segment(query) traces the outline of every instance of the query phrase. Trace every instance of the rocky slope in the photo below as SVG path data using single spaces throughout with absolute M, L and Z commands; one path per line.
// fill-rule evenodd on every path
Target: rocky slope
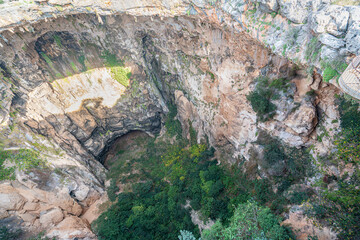
M 324 65 L 350 61 L 353 56 L 360 53 L 359 6 L 336 6 L 329 1 L 237 1 L 217 2 L 193 1 L 79 1 L 41 0 L 32 2 L 16 1 L 0 4 L 0 104 L 1 143 L 6 150 L 32 149 L 39 152 L 49 165 L 44 171 L 27 174 L 20 170 L 16 171 L 16 181 L 4 181 L 0 186 L 1 218 L 8 219 L 9 215 L 20 217 L 30 229 L 45 229 L 49 235 L 66 239 L 87 237 L 95 238 L 87 226 L 94 218 L 94 207 L 102 200 L 106 170 L 99 162 L 110 144 L 119 137 L 133 130 L 142 130 L 152 135 L 161 132 L 162 116 L 168 112 L 167 103 L 177 104 L 178 116 L 188 138 L 190 125 L 196 129 L 199 141 L 208 137 L 211 144 L 217 148 L 225 161 L 234 162 L 240 158 L 245 158 L 249 170 L 255 167 L 261 169 L 261 164 L 252 162 L 251 151 L 262 152 L 261 146 L 256 142 L 261 130 L 281 139 L 285 144 L 299 148 L 313 146 L 312 154 L 315 158 L 330 151 L 332 137 L 339 127 L 334 95 L 340 92 L 333 78 L 330 84 L 321 81 Z M 258 86 L 254 81 L 260 74 L 272 79 L 285 78 L 289 80 L 288 88 L 278 91 L 279 97 L 272 101 L 277 109 L 273 119 L 262 123 L 245 97 Z M 312 89 L 317 92 L 316 98 L 305 94 Z M 262 177 L 268 177 L 276 173 L 264 170 Z M 322 142 L 316 141 L 322 135 Z

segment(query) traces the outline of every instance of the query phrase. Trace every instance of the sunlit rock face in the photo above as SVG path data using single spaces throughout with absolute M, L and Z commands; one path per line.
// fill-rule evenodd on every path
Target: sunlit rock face
M 314 144 L 314 132 L 318 131 L 318 114 L 323 113 L 327 129 L 338 127 L 333 120 L 338 118 L 334 103 L 334 96 L 338 91 L 332 86 L 307 79 L 303 72 L 294 70 L 294 65 L 283 57 L 274 54 L 250 33 L 239 27 L 239 23 L 226 15 L 221 15 L 214 9 L 204 9 L 183 7 L 183 1 L 154 1 L 154 7 L 146 1 L 117 1 L 110 7 L 102 1 L 97 5 L 91 1 L 79 1 L 71 4 L 67 1 L 61 2 L 62 12 L 54 6 L 61 1 L 48 1 L 49 3 L 31 5 L 29 12 L 21 8 L 16 8 L 30 23 L 25 23 L 15 17 L 9 19 L 7 24 L 0 20 L 1 26 L 12 26 L 1 30 L 0 67 L 0 122 L 11 147 L 25 147 L 35 141 L 33 135 L 44 137 L 62 150 L 63 156 L 52 157 L 50 163 L 60 167 L 66 181 L 61 180 L 61 174 L 50 172 L 42 175 L 38 173 L 25 177 L 19 173 L 17 179 L 28 179 L 0 187 L 0 193 L 15 192 L 17 201 L 15 208 L 26 213 L 25 205 L 41 202 L 46 215 L 52 222 L 52 226 L 45 226 L 45 220 L 40 218 L 40 206 L 33 207 L 36 214 L 23 216 L 31 226 L 48 228 L 50 236 L 61 236 L 61 231 L 72 237 L 71 233 L 82 228 L 83 236 L 95 237 L 84 226 L 95 218 L 94 202 L 99 203 L 102 199 L 106 171 L 100 163 L 110 144 L 119 137 L 133 130 L 140 130 L 152 135 L 159 133 L 162 127 L 163 117 L 168 111 L 167 103 L 177 105 L 179 119 L 183 127 L 185 137 L 189 137 L 190 124 L 198 132 L 198 142 L 207 136 L 210 144 L 223 153 L 222 160 L 233 162 L 240 158 L 250 161 L 250 149 L 262 149 L 256 142 L 259 131 L 264 131 L 291 146 L 302 147 Z M 267 75 L 270 79 L 285 78 L 291 80 L 289 89 L 273 102 L 278 107 L 274 118 L 261 124 L 246 97 L 255 87 L 254 78 Z M 259 1 L 264 11 L 269 12 L 279 9 L 279 1 Z M 320 91 L 321 103 L 305 95 L 312 88 Z M 34 198 L 24 200 L 25 193 L 18 189 L 26 189 L 35 194 Z M 8 127 L 15 123 L 22 129 L 9 134 Z M 270 43 L 278 44 L 277 35 L 268 34 Z M 326 153 L 330 145 L 316 143 L 319 149 Z M 59 195 L 68 204 L 64 206 L 53 200 Z M 293 14 L 293 6 L 289 6 L 283 15 Z M 204 1 L 196 1 L 197 6 L 207 6 Z M 287 22 L 278 15 L 275 20 L 281 23 Z M 86 9 L 87 4 L 94 4 L 94 8 Z M 39 11 L 45 11 L 45 16 L 38 16 Z M 259 39 L 264 40 L 266 36 L 259 35 Z M 77 221 L 78 227 L 71 226 Z M 277 53 L 281 47 L 276 46 Z
M 259 75 L 261 69 L 268 65 L 268 75 L 289 75 L 286 61 L 282 62 L 281 73 L 270 65 L 280 61 L 278 57 L 273 56 L 255 40 L 246 35 L 223 30 L 218 23 L 202 19 L 196 19 L 185 17 L 170 18 L 148 17 L 136 17 L 125 15 L 101 17 L 101 25 L 96 15 L 72 15 L 34 24 L 35 33 L 23 32 L 18 29 L 3 32 L 13 49 L 3 48 L 6 63 L 4 67 L 10 74 L 9 80 L 14 83 L 18 97 L 13 102 L 21 113 L 21 121 L 36 132 L 56 140 L 61 147 L 79 155 L 99 158 L 110 142 L 131 130 L 142 130 L 155 135 L 160 129 L 161 115 L 167 112 L 166 103 L 175 103 L 175 91 L 181 91 L 194 107 L 197 116 L 190 119 L 201 135 L 207 134 L 214 145 L 232 145 L 237 149 L 245 143 L 256 139 L 256 117 L 246 100 L 252 80 Z M 128 84 L 121 83 L 122 73 L 126 78 Z

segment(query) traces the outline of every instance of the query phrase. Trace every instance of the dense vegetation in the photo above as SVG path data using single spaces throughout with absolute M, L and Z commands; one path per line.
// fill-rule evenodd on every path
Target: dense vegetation
M 108 192 L 109 197 L 113 202 L 109 209 L 101 215 L 93 225 L 93 228 L 98 235 L 100 239 L 177 239 L 181 232 L 182 236 L 192 235 L 194 240 L 200 237 L 198 227 L 193 224 L 190 217 L 190 209 L 198 211 L 204 221 L 208 219 L 218 220 L 215 227 L 221 226 L 225 233 L 227 228 L 234 229 L 236 224 L 242 224 L 239 214 L 242 210 L 257 207 L 255 211 L 263 215 L 258 222 L 250 222 L 259 226 L 258 233 L 277 239 L 289 239 L 290 231 L 285 227 L 280 227 L 278 218 L 269 211 L 273 210 L 281 213 L 284 207 L 289 201 L 281 196 L 274 193 L 268 180 L 251 179 L 248 175 L 243 174 L 241 169 L 235 165 L 231 168 L 226 166 L 220 167 L 217 160 L 213 158 L 214 149 L 210 148 L 205 144 L 196 144 L 196 141 L 188 141 L 181 138 L 180 122 L 174 120 L 176 109 L 171 107 L 172 111 L 165 124 L 170 131 L 165 137 L 154 139 L 137 139 L 135 145 L 142 146 L 140 152 L 132 149 L 118 151 L 117 160 L 111 163 L 109 176 L 112 180 Z M 117 195 L 118 188 L 115 183 L 121 184 L 124 191 Z M 176 135 L 178 140 L 174 144 L 170 144 L 169 138 L 175 138 Z M 271 210 L 260 205 L 266 205 L 271 206 Z M 275 228 L 278 235 L 274 235 Z M 207 239 L 204 235 L 202 239 Z
M 360 173 L 359 169 L 360 157 L 360 120 L 359 103 L 348 100 L 344 98 L 339 98 L 339 107 L 341 132 L 336 136 L 335 143 L 336 151 L 328 156 L 328 160 L 340 167 L 349 163 L 354 172 L 351 174 L 344 169 L 344 174 L 339 178 L 335 176 L 325 176 L 322 183 L 323 190 L 316 202 L 315 200 L 311 214 L 315 217 L 320 218 L 329 223 L 339 232 L 338 239 L 360 239 L 360 191 L 359 187 L 360 183 Z M 329 190 L 327 185 L 336 183 L 336 190 Z
M 276 105 L 271 102 L 271 100 L 275 100 L 279 98 L 281 93 L 282 92 L 286 91 L 289 86 L 288 80 L 284 79 L 276 79 L 270 82 L 269 78 L 265 77 L 260 77 L 255 80 L 256 85 L 254 90 L 246 96 L 251 105 L 253 109 L 256 113 L 258 118 L 262 123 L 272 118 L 275 114 L 276 109 Z

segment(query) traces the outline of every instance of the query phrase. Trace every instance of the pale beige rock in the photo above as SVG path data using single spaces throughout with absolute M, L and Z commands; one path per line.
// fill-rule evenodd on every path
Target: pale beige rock
M 34 211 L 38 209 L 39 207 L 39 203 L 30 202 L 26 202 L 23 208 L 23 210 L 28 211 Z
M 57 225 L 53 228 L 48 231 L 47 236 L 51 238 L 54 237 L 59 237 L 62 239 L 69 239 L 80 238 L 95 239 L 96 237 L 91 231 L 88 224 L 83 221 L 83 220 L 79 218 L 74 216 L 69 216 L 71 217 L 67 217 Z
M 15 192 L 11 193 L 0 193 L 0 209 L 9 210 L 20 210 L 23 206 L 25 203 L 25 199 L 19 194 Z
M 0 219 L 2 219 L 6 218 L 10 216 L 8 212 L 6 210 L 2 209 L 0 209 Z
M 37 218 L 37 215 L 32 213 L 23 213 L 25 214 L 20 214 L 20 218 L 24 221 L 32 224 Z
M 83 219 L 89 223 L 91 224 L 91 223 L 99 217 L 101 213 L 100 206 L 106 202 L 109 201 L 108 198 L 107 194 L 104 194 L 101 198 L 95 201 L 89 208 L 81 217 Z
M 316 236 L 320 240 L 333 240 L 337 239 L 336 234 L 336 233 L 331 231 L 330 229 L 326 227 L 322 228 L 315 226 L 313 220 L 309 219 L 300 212 L 290 212 L 289 219 L 285 220 L 282 224 L 291 226 L 298 240 L 307 240 L 309 236 Z
M 50 226 L 58 223 L 63 220 L 64 216 L 62 211 L 58 208 L 54 208 L 49 211 L 41 215 L 39 220 L 42 225 L 42 226 L 46 228 Z
M 301 104 L 301 105 L 295 112 L 288 117 L 284 123 L 294 131 L 301 136 L 308 136 L 313 130 L 316 125 L 318 120 L 317 119 L 316 110 L 314 106 L 310 103 L 309 102 L 305 102 Z

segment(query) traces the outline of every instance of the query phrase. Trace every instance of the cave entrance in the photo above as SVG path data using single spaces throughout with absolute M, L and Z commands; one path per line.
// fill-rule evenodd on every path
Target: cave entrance
M 133 157 L 139 155 L 142 150 L 144 150 L 144 143 L 153 138 L 146 133 L 147 132 L 136 130 L 130 132 L 117 138 L 114 142 L 110 144 L 109 149 L 105 154 L 102 160 L 103 165 L 108 169 L 112 167 L 116 162 L 120 160 L 120 156 L 126 151 L 129 155 L 129 157 Z

